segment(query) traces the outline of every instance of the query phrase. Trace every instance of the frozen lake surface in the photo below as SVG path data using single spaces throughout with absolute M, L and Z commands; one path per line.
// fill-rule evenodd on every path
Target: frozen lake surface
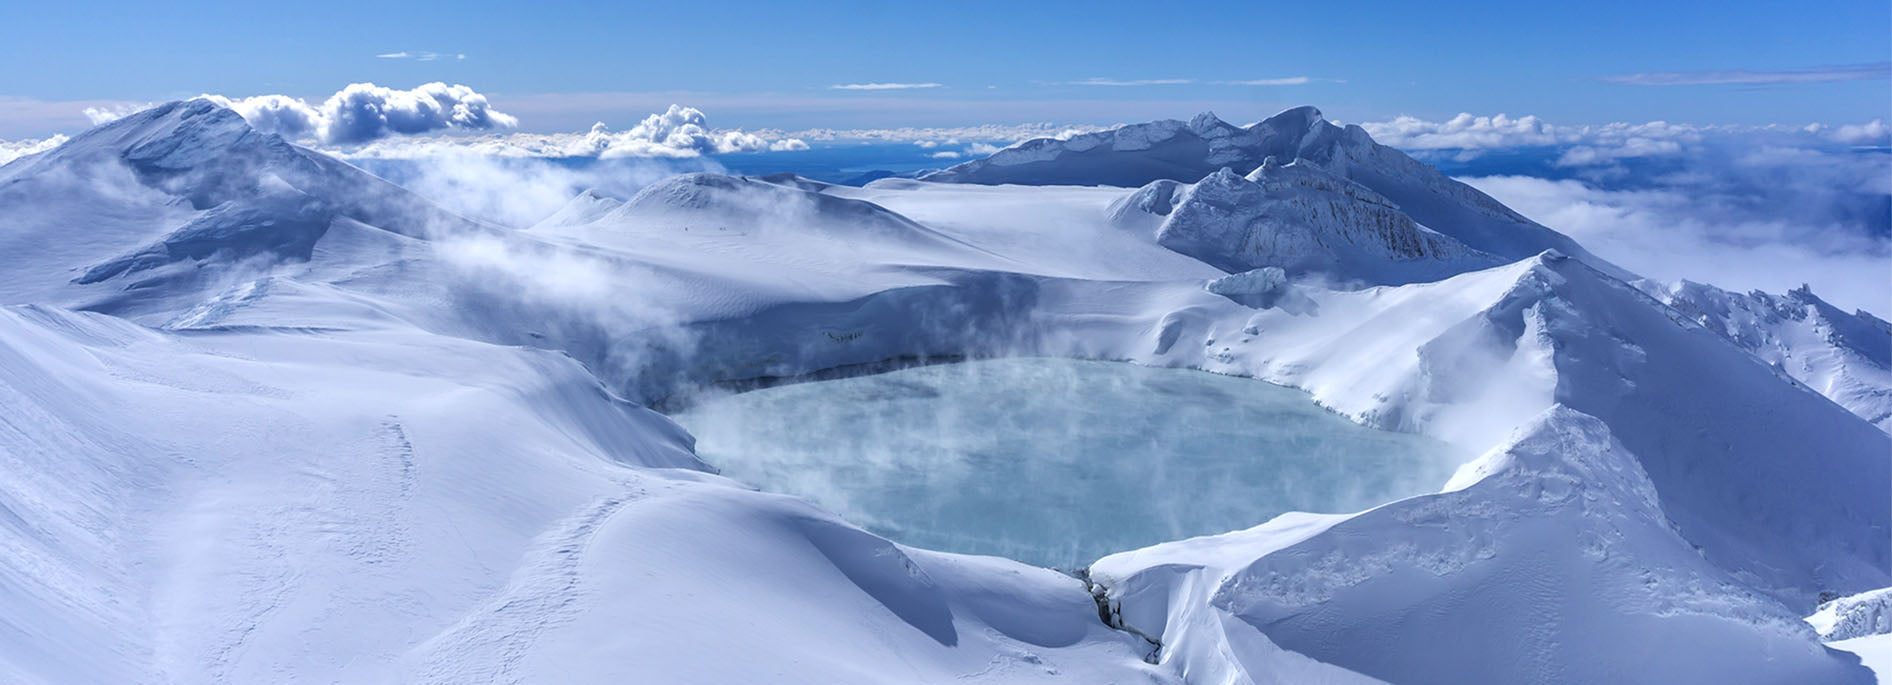
M 877 533 L 910 545 L 956 552 L 999 555 L 1046 566 L 1074 569 L 1110 553 L 1171 540 L 1250 527 L 1286 511 L 1347 513 L 1439 488 L 1461 460 L 1444 442 L 1361 427 L 1316 405 L 1301 391 L 1243 378 L 1109 362 L 1016 358 L 919 367 L 870 376 L 794 384 L 703 399 L 673 417 L 698 437 L 698 454 L 733 478 L 772 491 L 803 495 Z

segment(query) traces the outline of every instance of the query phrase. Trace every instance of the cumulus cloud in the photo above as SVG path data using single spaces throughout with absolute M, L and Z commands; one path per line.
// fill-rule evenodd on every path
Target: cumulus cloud
M 1855 80 L 1877 80 L 1892 77 L 1892 62 L 1870 63 L 1770 71 L 1726 70 L 1671 72 L 1650 72 L 1605 76 L 1600 80 L 1611 83 L 1639 86 L 1740 85 L 1762 86 L 1803 84 Z
M 15 141 L 8 141 L 0 140 L 0 165 L 4 165 L 16 159 L 48 150 L 59 146 L 68 140 L 67 136 L 57 134 L 43 139 L 30 139 Z
M 410 90 L 386 88 L 372 83 L 353 83 L 327 98 L 320 106 L 313 106 L 297 98 L 281 95 L 267 95 L 239 98 L 211 95 L 201 96 L 234 109 L 259 129 L 294 138 L 312 138 L 327 144 L 359 144 L 396 135 L 411 135 L 449 129 L 477 130 L 516 127 L 517 119 L 491 108 L 485 96 L 464 85 L 431 82 Z
M 1886 145 L 1892 138 L 1892 131 L 1882 119 L 1875 119 L 1863 124 L 1850 124 L 1831 128 L 1818 124 L 1809 125 L 1805 130 L 1811 134 L 1823 136 L 1836 142 L 1851 145 Z
M 830 89 L 839 90 L 894 90 L 942 88 L 943 84 L 933 82 L 911 83 L 887 82 L 885 83 L 864 83 L 838 84 L 829 86 Z
M 336 152 L 351 158 L 416 158 L 462 153 L 508 158 L 535 157 L 562 158 L 691 158 L 709 154 L 807 150 L 807 142 L 789 136 L 710 128 L 706 115 L 696 108 L 672 104 L 665 112 L 650 115 L 629 130 L 615 131 L 601 121 L 584 133 L 519 134 L 388 139 Z
M 931 153 L 928 157 L 936 159 L 956 159 L 962 156 L 961 152 L 949 150 Z

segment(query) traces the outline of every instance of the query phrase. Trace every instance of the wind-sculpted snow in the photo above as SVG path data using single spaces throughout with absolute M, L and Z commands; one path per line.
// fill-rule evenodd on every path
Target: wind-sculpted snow
M 220 253 L 231 259 L 243 259 L 266 254 L 282 259 L 309 260 L 315 244 L 325 233 L 335 215 L 319 201 L 292 189 L 273 196 L 258 197 L 254 200 L 230 201 L 217 205 L 152 245 L 89 269 L 74 281 L 79 284 L 92 284 L 124 274 L 143 271 L 187 259 L 202 260 Z
M 1558 405 L 1520 429 L 1515 439 L 1463 468 L 1444 493 L 1405 500 L 1349 517 L 1285 516 L 1250 530 L 1177 542 L 1107 557 L 1092 567 L 1092 577 L 1104 585 L 1126 624 L 1164 641 L 1169 665 L 1207 680 L 1256 675 L 1247 658 L 1269 658 L 1284 648 L 1363 675 L 1401 683 L 1527 682 L 1870 682 L 1871 676 L 1820 646 L 1791 611 L 1745 591 L 1735 577 L 1706 562 L 1668 528 L 1655 488 L 1631 455 L 1596 418 Z
M 1888 587 L 1834 599 L 1823 603 L 1815 613 L 1806 619 L 1825 641 L 1838 641 L 1871 636 L 1892 634 L 1892 587 Z
M 1302 314 L 1314 314 L 1318 312 L 1318 304 L 1292 283 L 1283 269 L 1270 266 L 1228 275 L 1208 282 L 1204 288 L 1209 292 L 1224 296 L 1235 302 L 1260 309 L 1278 307 L 1291 313 Z
M 1162 217 L 1155 230 L 1156 243 L 1232 272 L 1275 266 L 1295 276 L 1316 274 L 1333 281 L 1390 284 L 1432 280 L 1497 264 L 1498 260 L 1414 223 L 1392 203 L 1359 185 L 1328 174 L 1300 160 L 1283 166 L 1272 157 L 1244 178 L 1225 168 L 1194 184 L 1178 188 L 1173 181 L 1156 181 L 1113 205 L 1111 214 L 1118 224 L 1133 230 L 1150 222 L 1141 212 Z
M 1779 296 L 1757 291 L 1741 295 L 1702 284 L 1685 281 L 1673 285 L 1654 287 L 1652 294 L 1694 321 L 1725 336 L 1736 345 L 1885 430 L 1892 433 L 1892 325 L 1862 310 L 1849 314 L 1833 307 L 1804 287 Z
M 1228 682 L 1373 677 L 1405 682 L 1638 680 L 1849 681 L 1870 677 L 1799 621 L 1822 598 L 1892 586 L 1892 438 L 1808 385 L 1867 415 L 1883 322 L 1838 314 L 1807 297 L 1648 296 L 1565 238 L 1363 136 L 1297 109 L 1243 130 L 1208 118 L 1020 146 L 953 174 L 1014 173 L 1067 183 L 1173 180 L 1139 189 L 891 182 L 850 189 L 786 177 L 679 176 L 619 204 L 589 195 L 529 231 L 472 223 L 349 165 L 257 132 L 216 104 L 195 100 L 137 113 L 0 168 L 0 305 L 0 496 L 0 676 L 51 681 L 909 681 Z M 639 406 L 703 384 L 802 374 L 898 359 L 1024 354 L 1195 368 L 1289 384 L 1357 423 L 1433 437 L 1484 456 L 1441 491 L 1349 515 L 1287 515 L 1252 529 L 1113 556 L 1092 568 L 1093 590 L 1116 604 L 1099 611 L 1081 581 L 1006 561 L 922 552 L 871 536 L 803 502 L 747 490 L 700 471 L 688 434 Z M 1295 249 L 1201 254 L 1295 256 L 1379 286 L 1349 289 L 1219 264 L 1166 248 L 1158 229 L 1191 216 L 1243 216 L 1268 207 Z M 1388 278 L 1399 263 L 1453 262 L 1434 283 Z M 1184 186 L 1271 156 L 1296 163 Z M 1480 253 L 1516 262 L 1485 267 L 1453 260 Z M 1249 240 L 1246 230 L 1197 234 Z
M 1892 566 L 1892 503 L 1883 494 L 1892 488 L 1892 439 L 1806 387 L 1785 383 L 1771 369 L 1628 285 L 1567 257 L 1548 254 L 1538 259 L 1417 287 L 1367 290 L 1356 296 L 1320 296 L 1320 317 L 1301 317 L 1286 312 L 1171 305 L 1172 344 L 1110 354 L 1255 376 L 1308 389 L 1324 404 L 1372 425 L 1421 432 L 1482 449 L 1532 414 L 1558 403 L 1597 418 L 1643 463 L 1680 535 L 1749 586 L 1793 603 L 1810 604 L 1821 591 L 1856 591 L 1884 585 Z

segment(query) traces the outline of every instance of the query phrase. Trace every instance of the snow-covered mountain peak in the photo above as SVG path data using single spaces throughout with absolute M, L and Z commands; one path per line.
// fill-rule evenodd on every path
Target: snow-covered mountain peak
M 1238 134 L 1241 129 L 1228 123 L 1221 119 L 1211 111 L 1204 111 L 1191 118 L 1187 127 L 1190 132 L 1204 138 L 1215 138 Z
M 820 192 L 829 186 L 795 176 L 748 177 L 702 172 L 674 176 L 648 186 L 595 222 L 601 226 L 626 226 L 665 231 L 672 234 L 687 233 L 699 239 L 710 236 L 746 241 L 825 237 L 846 240 L 864 239 L 883 244 L 946 246 L 963 250 L 963 245 L 876 203 Z
M 623 204 L 623 200 L 608 196 L 595 189 L 586 189 L 575 196 L 551 215 L 534 224 L 531 228 L 535 229 L 556 226 L 569 226 L 589 223 L 603 217 Z
M 1272 155 L 1246 177 L 1224 167 L 1187 186 L 1159 179 L 1121 198 L 1108 211 L 1111 220 L 1128 230 L 1153 230 L 1158 244 L 1232 273 L 1275 266 L 1294 276 L 1318 273 L 1340 283 L 1386 284 L 1430 280 L 1494 265 L 1499 261 L 1415 223 L 1383 196 L 1302 160 L 1284 165 Z
M 1061 140 L 1045 138 L 1026 142 L 922 177 L 926 181 L 983 184 L 1143 186 L 1159 179 L 1193 183 L 1224 168 L 1252 171 L 1272 156 L 1284 160 L 1306 160 L 1306 165 L 1361 185 L 1393 203 L 1413 221 L 1479 251 L 1507 259 L 1522 259 L 1550 247 L 1589 261 L 1627 278 L 1629 274 L 1593 256 L 1567 237 L 1527 219 L 1480 192 L 1399 151 L 1378 144 L 1359 126 L 1338 126 L 1326 120 L 1318 108 L 1307 106 L 1288 109 L 1244 129 L 1235 127 L 1211 137 L 1196 134 L 1174 121 L 1137 124 Z
M 1335 138 L 1340 129 L 1328 122 L 1320 110 L 1312 106 L 1301 106 L 1286 110 L 1251 126 L 1248 130 L 1274 143 L 1273 149 L 1262 151 L 1267 154 L 1285 156 L 1291 158 L 1305 154 L 1323 142 Z

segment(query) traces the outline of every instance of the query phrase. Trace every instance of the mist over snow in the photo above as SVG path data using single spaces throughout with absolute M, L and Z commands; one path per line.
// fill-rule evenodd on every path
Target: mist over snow
M 1407 120 L 1383 132 L 1425 160 L 1304 105 L 1240 126 L 1208 113 L 1087 132 L 1059 125 L 886 130 L 850 138 L 713 128 L 705 112 L 676 104 L 627 128 L 556 134 L 487 131 L 516 124 L 469 89 L 434 84 L 411 91 L 351 87 L 318 107 L 282 96 L 189 99 L 127 113 L 69 139 L 15 142 L 0 173 L 0 558 L 0 680 L 83 682 L 314 680 L 344 682 L 1059 682 L 1063 683 L 1870 682 L 1874 673 L 1833 640 L 1882 639 L 1892 557 L 1892 323 L 1831 305 L 1875 285 L 1843 260 L 1886 257 L 1886 152 L 1857 146 L 1884 127 L 1710 128 L 1662 124 L 1565 129 L 1534 119 Z M 1728 292 L 1766 269 L 1815 286 L 1778 295 Z

